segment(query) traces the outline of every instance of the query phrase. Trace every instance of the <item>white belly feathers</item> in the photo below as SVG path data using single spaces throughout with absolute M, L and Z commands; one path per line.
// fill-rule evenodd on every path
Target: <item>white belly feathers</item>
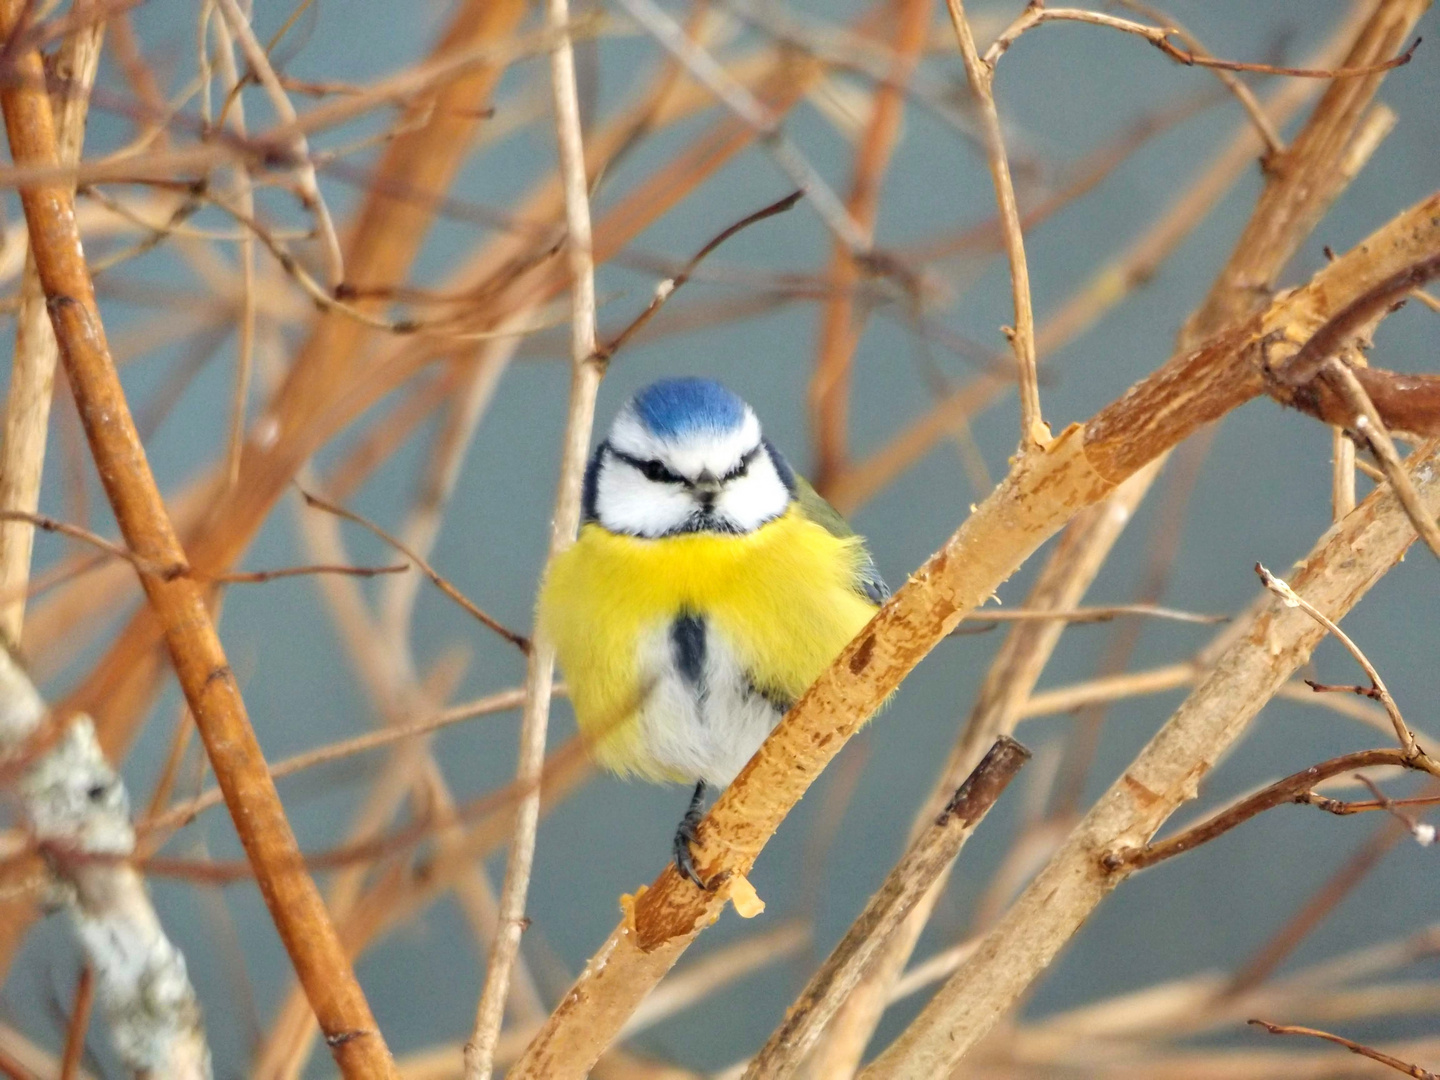
M 642 635 L 639 647 L 640 683 L 648 689 L 639 716 L 645 748 L 661 768 L 723 788 L 729 784 L 782 716 L 787 703 L 773 699 L 757 688 L 720 631 L 699 616 L 683 615 Z

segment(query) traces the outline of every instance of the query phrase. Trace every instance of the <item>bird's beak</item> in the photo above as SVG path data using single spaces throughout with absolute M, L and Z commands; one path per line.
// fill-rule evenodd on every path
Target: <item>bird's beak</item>
M 718 478 L 708 472 L 702 472 L 690 485 L 696 494 L 707 499 L 712 499 L 719 495 L 722 489 L 722 483 Z

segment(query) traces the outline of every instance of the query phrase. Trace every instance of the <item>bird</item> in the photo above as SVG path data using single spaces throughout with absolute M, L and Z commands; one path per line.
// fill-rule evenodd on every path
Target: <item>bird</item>
M 695 783 L 690 804 L 673 837 L 673 861 L 680 874 L 704 889 L 691 853 L 707 790 L 727 787 L 785 713 L 890 596 L 863 538 L 798 474 L 766 436 L 751 405 L 709 378 L 683 377 L 654 381 L 621 407 L 589 458 L 583 481 L 581 523 L 575 543 L 551 560 L 538 596 L 538 620 L 553 645 L 582 735 L 598 763 L 618 774 L 662 782 Z

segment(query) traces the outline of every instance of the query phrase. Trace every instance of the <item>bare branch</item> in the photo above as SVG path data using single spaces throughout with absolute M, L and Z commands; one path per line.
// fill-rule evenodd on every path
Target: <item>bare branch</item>
M 1015 325 L 1008 333 L 1017 363 L 1021 411 L 1020 452 L 1047 444 L 1051 436 L 1041 414 L 1038 384 L 1035 330 L 1028 269 L 1020 220 L 993 91 L 994 61 L 980 58 L 961 0 L 946 0 L 971 90 L 977 101 L 985 136 L 986 152 L 999 210 L 999 219 L 1009 262 L 1014 306 Z M 1027 10 L 1046 10 L 1033 2 Z
M 1272 1034 L 1285 1035 L 1301 1035 L 1323 1039 L 1344 1047 L 1353 1053 L 1381 1063 L 1416 1080 L 1440 1080 L 1440 1076 L 1375 1049 L 1334 1034 L 1307 1027 L 1275 1024 L 1261 1019 L 1251 1019 L 1247 1023 L 1264 1028 Z
M 514 645 L 527 655 L 531 653 L 531 643 L 528 638 L 503 626 L 468 599 L 414 550 L 377 524 L 358 514 L 307 491 L 299 489 L 307 505 L 360 525 L 402 554 L 423 572 L 440 591 L 483 625 Z

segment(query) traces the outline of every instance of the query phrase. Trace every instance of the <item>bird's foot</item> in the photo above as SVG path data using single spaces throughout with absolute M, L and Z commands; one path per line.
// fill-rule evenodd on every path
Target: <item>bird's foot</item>
M 690 880 L 703 890 L 708 888 L 706 881 L 700 877 L 694 862 L 690 846 L 697 841 L 697 828 L 703 817 L 702 807 L 706 784 L 702 781 L 697 785 L 689 807 L 676 830 L 673 840 L 673 858 L 677 870 L 682 877 Z

